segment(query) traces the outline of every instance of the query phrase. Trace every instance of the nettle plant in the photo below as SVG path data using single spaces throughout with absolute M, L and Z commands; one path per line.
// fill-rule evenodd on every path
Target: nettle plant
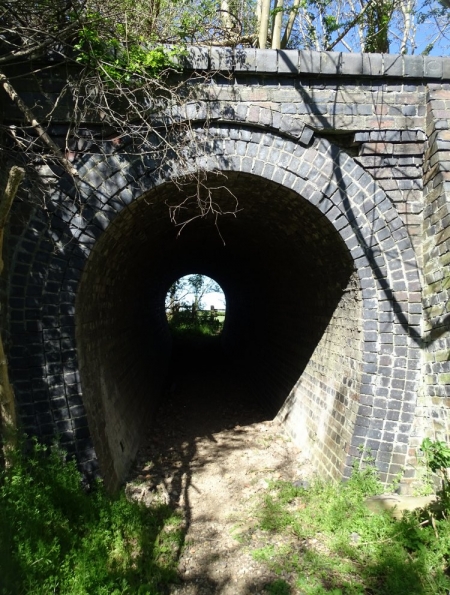
M 450 477 L 449 473 L 450 469 L 450 448 L 444 441 L 434 441 L 427 437 L 423 441 L 421 445 L 421 451 L 423 452 L 426 466 L 431 472 L 439 475 L 442 480 L 442 491 L 444 497 L 450 497 Z

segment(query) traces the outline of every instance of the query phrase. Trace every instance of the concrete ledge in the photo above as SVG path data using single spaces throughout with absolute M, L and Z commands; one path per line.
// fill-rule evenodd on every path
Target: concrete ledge
M 392 55 L 388 54 L 364 54 L 337 52 L 320 52 L 309 50 L 238 49 L 214 47 L 189 47 L 185 62 L 185 70 L 210 70 L 289 75 L 310 74 L 326 76 L 352 76 L 377 78 L 384 77 L 395 78 L 450 80 L 450 57 Z
M 370 497 L 366 499 L 365 503 L 370 512 L 380 514 L 386 511 L 390 511 L 395 519 L 401 519 L 405 511 L 413 511 L 419 509 L 430 509 L 435 512 L 440 510 L 439 502 L 436 495 L 422 496 L 414 496 L 391 494 L 382 494 L 382 495 Z

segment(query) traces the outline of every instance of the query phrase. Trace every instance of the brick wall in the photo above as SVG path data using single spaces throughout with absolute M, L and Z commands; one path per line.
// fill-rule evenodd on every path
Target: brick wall
M 419 404 L 415 431 L 411 441 L 411 457 L 414 464 L 415 454 L 414 449 L 425 434 L 432 438 L 446 441 L 450 441 L 448 410 L 450 403 L 450 373 L 449 312 L 448 301 L 450 296 L 448 279 L 450 258 L 449 231 L 450 216 L 448 206 L 450 162 L 449 158 L 450 88 L 448 84 L 429 84 L 427 92 L 427 112 L 426 131 L 427 135 L 424 178 L 423 249 L 423 275 L 424 279 L 423 298 L 424 313 L 423 326 L 423 372 L 424 384 L 419 397 Z
M 362 364 L 362 326 L 361 298 L 359 291 L 359 280 L 353 274 L 334 313 L 298 381 L 277 415 L 277 419 L 284 424 L 296 443 L 302 447 L 302 455 L 315 462 L 318 470 L 339 479 L 342 473 L 342 465 L 350 449 L 360 399 Z
M 176 278 L 195 269 L 216 278 L 226 291 L 228 310 L 223 346 L 246 368 L 248 382 L 260 402 L 286 423 L 287 430 L 313 457 L 319 470 L 333 476 L 348 475 L 361 447 L 371 449 L 384 480 L 389 480 L 410 463 L 421 437 L 430 432 L 447 432 L 447 339 L 445 287 L 447 211 L 445 207 L 447 134 L 446 99 L 450 61 L 436 58 L 299 52 L 205 50 L 193 48 L 185 67 L 218 70 L 206 79 L 197 78 L 194 99 L 171 110 L 174 116 L 191 120 L 190 156 L 183 167 L 176 159 L 164 161 L 162 170 L 145 147 L 139 152 L 105 142 L 95 147 L 83 143 L 70 145 L 80 178 L 76 187 L 68 177 L 51 180 L 46 209 L 17 204 L 8 239 L 8 317 L 9 361 L 23 428 L 49 439 L 57 433 L 88 470 L 98 463 L 112 488 L 122 480 L 162 394 L 171 348 L 163 308 L 165 291 Z M 184 176 L 199 169 L 224 211 L 239 206 L 237 216 L 222 217 L 219 236 L 212 219 L 197 219 L 178 239 L 167 210 L 196 191 Z M 62 105 L 54 117 L 54 130 L 63 136 L 69 106 Z M 421 278 L 427 282 L 424 297 L 427 324 L 422 335 Z M 11 108 L 8 121 L 14 123 L 19 116 Z M 413 479 L 413 467 L 407 469 L 407 480 Z M 423 344 L 427 345 L 421 377 Z

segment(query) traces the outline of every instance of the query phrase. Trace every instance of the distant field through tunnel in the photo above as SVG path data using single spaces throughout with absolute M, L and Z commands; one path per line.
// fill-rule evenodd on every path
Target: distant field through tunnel
M 76 309 L 77 342 L 84 399 L 102 469 L 109 475 L 122 478 L 159 403 L 170 363 L 171 343 L 164 306 L 167 290 L 176 279 L 193 270 L 214 278 L 224 290 L 228 311 L 221 342 L 232 372 L 234 368 L 243 372 L 257 403 L 275 417 L 309 364 L 309 374 L 326 384 L 317 387 L 313 397 L 307 384 L 297 388 L 308 401 L 334 389 L 337 377 L 343 386 L 338 389 L 344 404 L 350 390 L 355 393 L 361 357 L 358 352 L 359 312 L 352 260 L 339 234 L 320 211 L 294 192 L 252 175 L 227 173 L 223 175 L 212 175 L 205 181 L 214 202 L 230 214 L 193 219 L 180 232 L 169 219 L 168 208 L 196 196 L 196 185 L 167 183 L 146 194 L 118 217 L 97 242 L 85 267 L 78 294 Z M 300 441 L 305 440 L 312 406 L 305 403 L 303 429 L 305 436 L 296 436 Z M 181 214 L 186 221 L 195 214 L 189 209 Z M 334 423 L 343 428 L 347 422 L 344 415 Z

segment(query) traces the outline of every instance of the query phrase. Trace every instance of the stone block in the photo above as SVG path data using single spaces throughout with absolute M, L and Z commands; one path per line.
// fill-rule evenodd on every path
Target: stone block
M 395 145 L 393 143 L 389 143 L 382 141 L 377 142 L 368 142 L 361 145 L 360 155 L 364 156 L 369 155 L 388 155 L 393 153 Z
M 441 79 L 443 76 L 443 72 L 444 64 L 449 58 L 445 58 L 433 56 L 424 56 L 424 69 L 423 76 L 426 78 L 434 78 Z
M 448 58 L 444 58 L 442 66 L 443 67 L 442 78 L 442 79 L 447 81 L 450 80 L 450 59 Z
M 280 129 L 281 132 L 286 132 L 290 134 L 295 137 L 300 137 L 305 127 L 303 122 L 288 115 L 281 116 Z
M 356 107 L 358 116 L 359 115 L 363 115 L 372 116 L 374 112 L 374 106 L 371 104 L 361 104 L 363 105 L 358 104 Z
M 320 74 L 336 75 L 340 72 L 342 57 L 342 52 L 321 52 Z
M 417 131 L 406 130 L 402 130 L 404 131 L 401 131 L 401 141 L 404 142 L 415 142 L 417 138 Z
M 286 73 L 297 74 L 299 71 L 299 66 L 300 56 L 298 50 L 278 50 L 278 66 L 277 68 L 279 73 Z
M 208 51 L 209 53 L 209 68 L 214 71 L 214 70 L 221 71 L 229 71 L 233 70 L 234 66 L 234 54 L 232 49 L 228 48 L 210 47 Z
M 354 136 L 354 141 L 357 143 L 362 142 L 366 142 L 370 140 L 370 132 L 356 132 Z
M 241 121 L 245 122 L 247 119 L 248 109 L 249 109 L 247 104 L 239 104 L 236 109 L 235 112 L 235 117 L 237 121 Z
M 374 77 L 383 75 L 383 58 L 382 54 L 374 53 L 363 53 L 362 56 L 362 74 L 364 75 Z
M 192 46 L 187 48 L 187 55 L 184 60 L 184 68 L 191 70 L 208 70 L 209 66 L 209 56 L 207 48 L 195 46 Z
M 404 62 L 404 77 L 415 78 L 422 78 L 424 74 L 424 57 L 420 55 L 414 56 L 406 55 L 408 56 L 403 56 Z
M 363 74 L 363 54 L 359 53 L 354 53 L 344 52 L 341 54 L 340 67 L 340 74 L 347 75 L 359 75 Z
M 206 119 L 207 115 L 207 111 L 206 104 L 202 102 L 203 103 L 197 102 L 191 102 L 185 105 L 185 115 L 187 119 L 192 120 L 202 120 Z
M 300 50 L 300 73 L 307 74 L 319 74 L 321 71 L 321 52 L 310 50 Z
M 236 72 L 255 72 L 257 67 L 257 52 L 260 50 L 249 48 L 247 49 L 235 49 L 234 54 L 234 68 Z
M 297 105 L 293 103 L 286 103 L 288 104 L 283 103 L 282 105 L 281 103 L 281 113 L 285 114 L 289 114 L 293 115 L 297 114 Z
M 258 49 L 256 52 L 256 72 L 261 73 L 277 73 L 277 54 L 276 50 L 266 49 Z
M 401 142 L 401 132 L 397 130 L 382 130 L 380 131 L 372 131 L 368 134 L 371 141 Z
M 383 75 L 393 77 L 401 77 L 403 74 L 403 56 L 397 55 L 383 54 Z

